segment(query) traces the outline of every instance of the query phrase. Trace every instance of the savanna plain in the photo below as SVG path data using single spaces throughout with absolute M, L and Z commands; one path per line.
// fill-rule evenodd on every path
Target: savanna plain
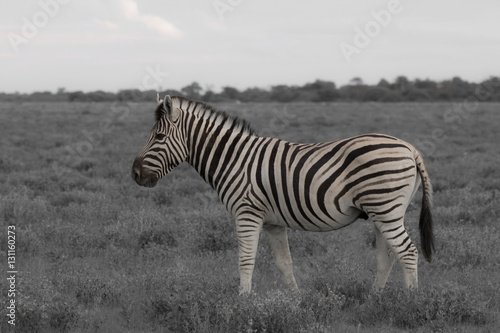
M 331 141 L 364 133 L 376 132 L 390 134 L 412 143 L 422 151 L 435 190 L 433 211 L 436 250 L 431 263 L 419 258 L 419 289 L 411 292 L 404 290 L 400 266 L 395 264 L 385 290 L 376 295 L 369 296 L 376 268 L 373 227 L 370 221 L 360 220 L 341 230 L 327 233 L 288 231 L 296 278 L 301 290 L 298 294 L 288 290 L 274 264 L 270 248 L 264 236 L 260 240 L 252 292 L 249 296 L 238 296 L 237 244 L 234 223 L 215 193 L 187 163 L 180 164 L 153 189 L 138 187 L 130 176 L 131 165 L 154 123 L 155 96 L 150 103 L 0 103 L 0 204 L 2 264 L 0 326 L 2 332 L 14 331 L 7 321 L 7 225 L 16 226 L 17 305 L 16 332 L 431 332 L 498 332 L 500 328 L 500 167 L 500 104 L 481 104 L 469 111 L 447 112 L 453 103 L 341 103 L 249 104 L 221 103 L 213 105 L 218 109 L 248 120 L 256 132 L 296 142 Z M 421 194 L 420 190 L 407 212 L 406 226 L 412 239 L 420 250 L 418 223 Z

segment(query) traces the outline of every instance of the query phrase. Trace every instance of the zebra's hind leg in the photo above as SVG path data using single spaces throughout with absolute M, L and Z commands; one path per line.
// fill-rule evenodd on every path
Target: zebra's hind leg
M 377 292 L 385 287 L 386 282 L 391 271 L 393 265 L 396 258 L 394 252 L 386 241 L 378 227 L 375 227 L 376 240 L 376 244 L 377 272 L 376 278 L 372 288 L 372 292 Z
M 379 229 L 381 236 L 386 242 L 391 250 L 402 266 L 404 277 L 404 283 L 407 288 L 416 288 L 418 285 L 417 264 L 418 260 L 418 252 L 405 229 L 403 224 L 404 218 L 404 210 L 398 219 L 385 219 L 382 217 L 372 216 L 376 227 Z
M 287 232 L 284 226 L 269 225 L 265 225 L 263 227 L 270 245 L 272 249 L 277 267 L 278 267 L 283 275 L 288 286 L 293 290 L 299 290 L 293 273 L 293 266 L 288 243 Z

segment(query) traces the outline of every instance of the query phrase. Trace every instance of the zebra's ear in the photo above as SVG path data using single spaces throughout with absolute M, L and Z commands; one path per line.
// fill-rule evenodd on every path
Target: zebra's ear
M 174 109 L 172 108 L 172 104 L 171 97 L 168 95 L 166 95 L 163 101 L 164 110 L 165 110 L 168 117 L 173 121 L 177 120 L 179 111 L 177 110 L 179 109 Z
M 158 105 L 156 110 L 155 113 L 155 117 L 156 121 L 159 121 L 163 116 L 171 117 L 171 98 L 167 94 L 163 100 L 159 98 L 159 94 L 157 92 L 157 101 Z
M 168 115 L 170 112 L 172 107 L 172 103 L 171 98 L 169 95 L 166 95 L 163 101 L 163 105 L 165 110 L 167 113 Z

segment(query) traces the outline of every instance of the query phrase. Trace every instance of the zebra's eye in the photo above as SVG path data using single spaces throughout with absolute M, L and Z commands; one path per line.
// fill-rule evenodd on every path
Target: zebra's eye
M 155 139 L 161 141 L 165 140 L 166 136 L 165 134 L 161 133 L 157 133 L 155 138 L 157 138 Z

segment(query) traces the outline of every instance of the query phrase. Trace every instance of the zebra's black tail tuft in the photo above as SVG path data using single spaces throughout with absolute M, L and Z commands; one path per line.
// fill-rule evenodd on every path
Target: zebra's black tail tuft
M 424 191 L 422 202 L 421 211 L 419 225 L 421 241 L 422 250 L 424 255 L 428 262 L 431 262 L 431 256 L 434 249 L 434 239 L 432 226 L 433 222 L 432 221 L 431 204 L 425 190 Z
M 422 182 L 423 192 L 421 209 L 419 225 L 422 251 L 428 262 L 431 262 L 431 257 L 435 247 L 434 246 L 433 224 L 431 211 L 432 205 L 432 195 L 433 195 L 431 183 L 421 156 L 417 151 L 416 162 L 417 166 Z

